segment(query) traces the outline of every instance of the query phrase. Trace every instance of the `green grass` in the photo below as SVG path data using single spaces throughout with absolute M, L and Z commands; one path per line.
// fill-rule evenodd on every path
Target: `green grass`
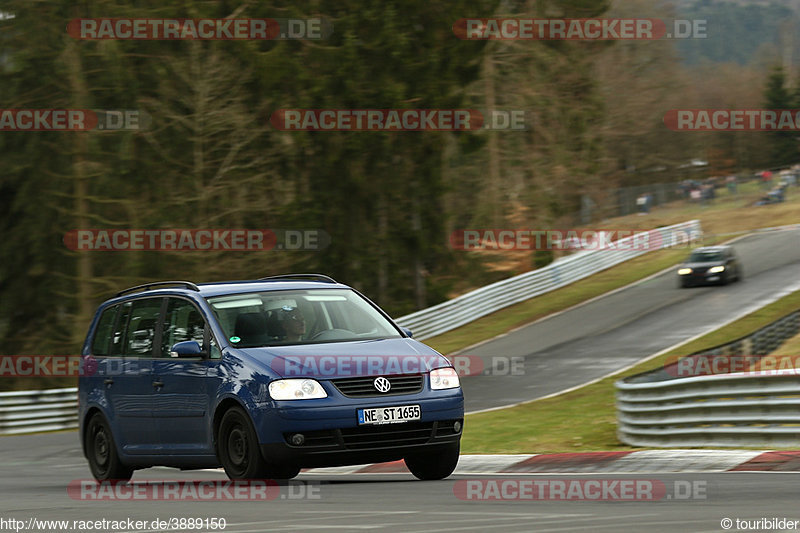
M 516 407 L 467 416 L 462 443 L 462 453 L 472 454 L 539 453 L 628 450 L 632 448 L 619 442 L 616 437 L 616 422 L 614 382 L 623 377 L 657 368 L 676 355 L 685 355 L 726 343 L 751 333 L 785 315 L 800 308 L 800 290 L 722 328 L 618 374 L 582 388 L 550 398 L 527 403 Z M 786 352 L 786 344 L 779 352 Z
M 785 355 L 796 356 L 800 355 L 800 333 L 794 337 L 788 340 L 779 347 L 775 352 L 776 354 Z

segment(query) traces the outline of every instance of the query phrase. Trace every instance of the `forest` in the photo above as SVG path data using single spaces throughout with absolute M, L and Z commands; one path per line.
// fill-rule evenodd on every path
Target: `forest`
M 396 317 L 515 273 L 493 265 L 494 258 L 453 249 L 447 238 L 462 228 L 563 228 L 578 224 L 581 205 L 588 197 L 594 206 L 591 223 L 616 214 L 613 191 L 618 187 L 681 181 L 680 167 L 696 157 L 709 162 L 703 176 L 744 174 L 797 161 L 797 138 L 791 133 L 674 132 L 663 125 L 667 110 L 702 108 L 800 108 L 800 83 L 796 77 L 793 3 L 630 0 L 435 0 L 153 2 L 8 0 L 0 7 L 0 97 L 4 109 L 85 109 L 127 112 L 143 118 L 135 128 L 115 131 L 0 131 L 0 339 L 5 353 L 77 354 L 97 304 L 126 287 L 153 280 L 183 279 L 197 282 L 255 278 L 290 272 L 321 272 L 359 289 Z M 464 17 L 600 18 L 605 17 L 708 18 L 708 53 L 689 40 L 468 40 L 454 35 L 453 24 Z M 82 40 L 69 34 L 68 22 L 83 18 L 251 18 L 306 19 L 323 16 L 331 30 L 321 39 L 179 40 Z M 450 131 L 298 131 L 275 128 L 270 119 L 279 109 L 469 109 L 521 111 L 530 122 L 525 129 Z M 79 231 L 259 230 L 279 241 L 313 233 L 325 242 L 314 249 L 233 250 L 80 250 L 74 245 Z M 528 269 L 550 260 L 532 253 Z

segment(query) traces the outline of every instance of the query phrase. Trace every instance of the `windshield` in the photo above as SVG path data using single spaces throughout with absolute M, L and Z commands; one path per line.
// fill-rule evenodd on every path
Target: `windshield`
M 689 258 L 689 262 L 708 262 L 723 261 L 723 253 L 719 251 L 694 251 Z
M 339 342 L 391 338 L 401 338 L 400 334 L 390 322 L 361 296 L 349 289 L 316 289 L 308 290 L 274 291 L 229 295 L 213 297 L 208 300 L 226 336 L 234 346 L 244 348 L 249 347 L 306 344 L 325 342 Z

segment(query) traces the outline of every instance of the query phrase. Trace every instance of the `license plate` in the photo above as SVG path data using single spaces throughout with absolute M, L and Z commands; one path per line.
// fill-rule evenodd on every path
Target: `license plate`
M 359 425 L 389 424 L 418 420 L 421 418 L 421 409 L 419 405 L 410 405 L 408 406 L 387 407 L 381 408 L 358 409 L 357 413 Z
M 707 278 L 708 281 L 716 281 L 720 280 L 720 277 L 715 275 Z

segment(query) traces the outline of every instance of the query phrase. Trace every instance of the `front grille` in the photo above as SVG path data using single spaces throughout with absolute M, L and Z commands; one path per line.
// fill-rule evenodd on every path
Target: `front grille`
M 378 392 L 374 386 L 374 381 L 377 376 L 349 378 L 331 380 L 335 387 L 344 395 L 348 397 L 372 397 L 419 393 L 422 389 L 424 376 L 421 374 L 406 374 L 404 375 L 397 375 L 383 376 L 390 381 L 391 387 L 388 393 L 384 393 Z
M 305 442 L 299 448 L 308 448 L 341 447 L 346 450 L 360 450 L 426 444 L 434 437 L 444 437 L 453 436 L 459 434 L 454 429 L 455 420 L 433 422 L 417 422 L 364 426 L 340 429 L 301 432 L 305 437 Z M 291 442 L 291 436 L 295 433 L 285 433 L 284 438 L 290 446 L 295 447 Z M 463 424 L 462 420 L 457 421 Z
M 353 450 L 372 448 L 390 447 L 420 444 L 424 444 L 430 440 L 433 434 L 434 422 L 414 422 L 412 423 L 389 424 L 373 426 L 363 426 L 352 428 L 340 429 L 345 448 Z

